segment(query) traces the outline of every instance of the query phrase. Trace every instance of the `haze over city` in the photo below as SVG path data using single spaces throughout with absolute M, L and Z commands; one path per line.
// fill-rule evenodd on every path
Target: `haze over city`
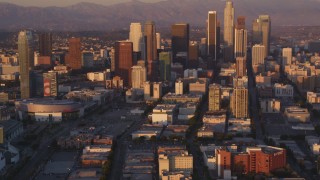
M 26 6 L 34 6 L 41 7 L 56 6 L 61 7 L 73 5 L 75 4 L 84 2 L 93 3 L 104 5 L 109 5 L 121 3 L 126 2 L 135 1 L 133 0 L 0 0 L 0 2 L 14 3 L 15 4 Z M 164 0 L 139 0 L 139 1 L 148 3 L 152 3 L 162 1 Z

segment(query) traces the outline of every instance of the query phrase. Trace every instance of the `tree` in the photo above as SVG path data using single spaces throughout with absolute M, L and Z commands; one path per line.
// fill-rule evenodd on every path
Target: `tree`
M 153 135 L 153 136 L 150 137 L 150 141 L 155 142 L 157 139 L 157 137 Z
M 147 139 L 146 138 L 145 136 L 141 136 L 140 138 L 139 136 L 139 141 L 142 142 L 143 142 Z

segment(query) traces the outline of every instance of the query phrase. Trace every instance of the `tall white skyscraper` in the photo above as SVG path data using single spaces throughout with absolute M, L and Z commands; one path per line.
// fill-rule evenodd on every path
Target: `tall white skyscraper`
M 282 51 L 282 63 L 283 69 L 286 65 L 290 65 L 292 62 L 292 48 L 283 48 Z
M 217 15 L 216 11 L 210 11 L 208 12 L 207 29 L 207 49 L 208 47 L 207 52 L 210 57 L 211 55 L 216 61 L 217 55 Z
M 265 50 L 265 46 L 263 45 L 257 44 L 252 47 L 252 65 L 255 65 L 264 64 L 264 61 L 266 57 Z
M 146 80 L 146 68 L 143 66 L 133 66 L 132 69 L 132 88 L 142 88 L 144 87 L 144 83 Z
M 34 55 L 33 42 L 32 33 L 29 31 L 21 31 L 18 36 L 18 51 L 19 55 L 20 75 L 20 84 L 21 98 L 24 99 L 30 98 L 31 93 L 30 86 L 31 85 L 30 80 L 30 71 L 34 65 L 34 59 L 33 61 Z
M 141 23 L 131 23 L 130 28 L 129 40 L 133 43 L 133 50 L 134 52 L 138 52 L 141 51 L 141 45 L 143 36 L 142 31 Z
M 234 12 L 233 3 L 231 0 L 227 0 L 226 3 L 226 5 L 224 11 L 224 43 L 226 52 L 225 55 L 225 59 L 228 60 L 233 60 L 233 54 L 234 36 Z

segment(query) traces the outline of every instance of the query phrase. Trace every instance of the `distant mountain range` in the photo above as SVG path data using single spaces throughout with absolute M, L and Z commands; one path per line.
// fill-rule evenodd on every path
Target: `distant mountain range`
M 137 0 L 133 0 L 129 2 L 106 6 L 90 3 L 81 3 L 66 7 L 27 7 L 6 3 L 0 3 L 0 30 L 17 30 L 27 28 L 42 30 L 69 31 L 85 31 L 114 30 L 128 28 L 131 22 L 143 22 L 147 20 L 151 20 L 155 21 L 157 26 L 162 27 L 170 27 L 171 24 L 179 22 L 186 22 L 193 26 L 200 26 L 205 27 L 208 10 L 213 10 L 218 12 L 218 19 L 223 23 L 223 12 L 226 1 L 220 0 L 168 0 L 155 3 L 144 3 Z M 247 27 L 260 14 L 268 14 L 272 17 L 272 26 L 297 25 L 320 25 L 319 17 L 320 11 L 319 12 L 320 2 L 317 0 L 234 0 L 234 4 L 236 16 L 243 15 L 247 17 Z

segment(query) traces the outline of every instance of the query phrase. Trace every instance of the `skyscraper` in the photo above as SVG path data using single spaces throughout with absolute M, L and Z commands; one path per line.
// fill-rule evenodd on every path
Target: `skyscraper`
M 230 103 L 230 110 L 233 117 L 238 118 L 247 118 L 248 116 L 248 89 L 247 89 L 243 87 L 235 87 L 231 96 Z
M 247 55 L 247 31 L 245 28 L 245 17 L 241 17 L 243 16 L 239 17 L 237 21 L 237 25 L 235 31 L 235 37 L 234 50 L 234 54 L 235 58 L 240 57 L 246 57 Z
M 161 34 L 160 33 L 156 33 L 157 49 L 161 49 Z
M 257 44 L 252 47 L 252 65 L 257 65 L 264 64 L 264 62 L 266 57 L 265 50 L 265 46 L 263 45 Z
M 146 51 L 147 71 L 147 77 L 148 81 L 157 81 L 158 77 L 158 70 L 157 51 L 156 32 L 155 22 L 149 21 L 145 23 L 144 29 L 144 33 L 146 45 Z
M 142 32 L 141 23 L 131 23 L 130 28 L 129 40 L 133 43 L 133 52 L 140 52 L 141 50 L 141 45 L 143 36 Z
M 197 42 L 196 41 L 192 41 L 191 43 L 190 41 L 189 48 L 189 56 L 188 54 L 189 59 L 188 66 L 190 68 L 194 68 L 192 69 L 198 68 L 199 64 L 199 59 L 198 61 L 199 55 L 199 46 Z
M 57 72 L 51 71 L 47 72 L 49 73 L 43 73 L 44 90 L 44 96 L 47 97 L 49 96 L 54 97 L 58 96 L 58 76 Z
M 133 64 L 133 43 L 128 41 L 119 41 L 115 43 L 115 74 L 121 77 L 124 81 L 124 85 L 127 86 L 131 86 L 131 77 L 132 73 L 131 72 Z
M 235 39 L 234 52 L 235 58 L 240 57 L 246 57 L 247 55 L 247 30 L 245 29 L 235 29 Z
M 265 47 L 265 53 L 267 57 L 270 51 L 270 45 L 271 27 L 271 19 L 269 15 L 260 15 L 259 18 L 253 21 L 252 26 L 253 31 L 252 34 L 252 43 L 255 44 L 263 44 Z
M 66 56 L 66 65 L 72 68 L 73 69 L 81 69 L 82 65 L 81 59 L 82 60 L 81 46 L 81 42 L 80 38 L 70 38 L 69 41 L 69 51 L 67 55 Z
M 218 84 L 211 84 L 209 87 L 209 111 L 219 111 L 221 108 L 221 86 Z
M 245 20 L 246 19 L 245 16 L 240 16 L 237 18 L 237 22 L 236 27 L 238 29 L 246 29 Z
M 292 48 L 283 48 L 282 51 L 282 65 L 283 69 L 286 65 L 291 65 L 292 61 Z
M 111 48 L 109 54 L 110 58 L 111 70 L 113 73 L 115 70 L 115 49 L 113 48 Z
M 186 69 L 188 63 L 189 43 L 189 24 L 185 24 L 181 23 L 180 24 L 176 24 L 172 25 L 171 33 L 172 37 L 172 47 L 173 63 L 178 63 L 182 64 Z
M 146 80 L 146 70 L 145 66 L 133 66 L 132 69 L 132 88 L 142 88 L 144 87 L 144 83 Z
M 207 49 L 208 56 L 213 57 L 214 60 L 218 59 L 217 58 L 217 51 L 218 46 L 217 41 L 217 36 L 219 36 L 219 34 L 217 32 L 217 15 L 216 11 L 210 11 L 208 12 L 207 29 L 207 45 L 208 51 Z
M 246 58 L 244 57 L 237 57 L 236 60 L 236 71 L 237 77 L 241 78 L 242 77 L 247 75 L 246 70 L 247 70 L 246 67 Z
M 233 54 L 234 36 L 234 12 L 233 3 L 231 0 L 227 0 L 226 3 L 226 5 L 224 11 L 224 42 L 225 60 L 232 61 L 233 61 Z
M 22 31 L 19 33 L 18 40 L 18 51 L 19 55 L 20 75 L 20 84 L 21 98 L 24 99 L 30 98 L 30 84 L 31 86 L 30 79 L 30 71 L 32 68 L 34 64 L 33 57 L 34 59 L 34 50 L 32 33 L 29 31 Z
M 51 57 L 52 53 L 52 34 L 50 33 L 41 33 L 39 36 L 39 52 L 40 56 L 47 56 Z
M 159 67 L 160 73 L 160 80 L 163 81 L 170 81 L 171 79 L 171 53 L 169 52 L 163 52 L 159 53 L 159 61 L 160 67 L 159 65 L 160 69 Z

